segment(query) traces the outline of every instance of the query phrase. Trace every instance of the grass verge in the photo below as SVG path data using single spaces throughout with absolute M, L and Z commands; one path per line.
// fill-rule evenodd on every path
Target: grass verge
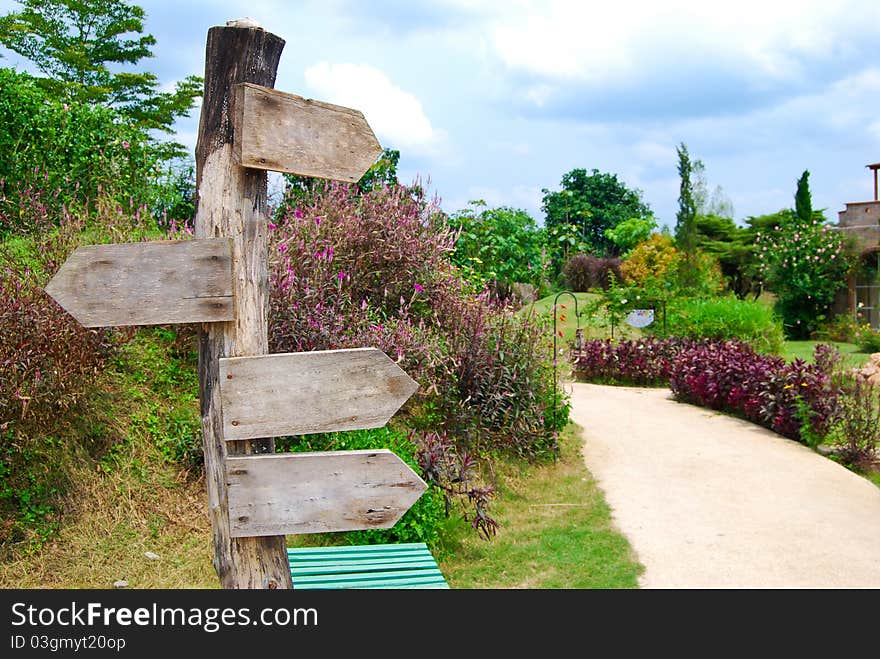
M 490 541 L 481 540 L 470 529 L 459 527 L 449 530 L 437 558 L 441 570 L 452 588 L 509 589 L 612 589 L 635 588 L 643 568 L 637 561 L 627 539 L 614 528 L 604 496 L 586 467 L 581 452 L 580 428 L 571 423 L 560 436 L 561 456 L 556 462 L 537 466 L 521 462 L 504 462 L 496 475 L 498 495 L 493 504 L 493 514 L 502 525 L 499 534 Z
M 218 587 L 212 564 L 211 531 L 205 508 L 204 481 L 182 467 L 177 456 L 179 443 L 192 444 L 198 437 L 187 436 L 187 429 L 198 428 L 197 383 L 192 380 L 195 366 L 191 346 L 178 340 L 176 332 L 160 329 L 142 331 L 119 351 L 80 406 L 66 416 L 55 445 L 48 446 L 46 457 L 63 465 L 65 485 L 52 504 L 54 533 L 44 543 L 31 540 L 1 547 L 0 588 L 112 588 L 115 581 L 126 580 L 130 588 L 189 588 Z M 99 444 L 100 450 L 82 450 L 86 444 Z
M 851 343 L 808 340 L 795 341 L 791 340 L 784 342 L 781 356 L 789 362 L 799 358 L 808 363 L 812 362 L 815 346 L 824 343 L 830 343 L 840 352 L 844 359 L 843 363 L 844 367 L 859 367 L 865 364 L 869 358 L 869 354 L 860 352 L 858 346 Z

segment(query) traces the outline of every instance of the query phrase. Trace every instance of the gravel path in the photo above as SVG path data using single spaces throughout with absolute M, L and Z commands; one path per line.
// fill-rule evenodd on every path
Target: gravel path
M 646 588 L 880 588 L 880 488 L 811 450 L 753 424 L 690 405 L 675 403 L 668 390 L 574 384 L 572 398 L 572 419 L 584 428 L 584 457 L 612 509 L 618 528 L 628 537 L 646 570 L 639 583 Z

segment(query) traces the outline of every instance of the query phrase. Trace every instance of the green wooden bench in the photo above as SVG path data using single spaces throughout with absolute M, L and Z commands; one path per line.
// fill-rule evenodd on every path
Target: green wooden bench
M 293 548 L 287 550 L 294 589 L 335 589 L 358 588 L 391 589 L 402 588 L 449 588 L 434 558 L 424 543 L 401 543 L 399 544 Z

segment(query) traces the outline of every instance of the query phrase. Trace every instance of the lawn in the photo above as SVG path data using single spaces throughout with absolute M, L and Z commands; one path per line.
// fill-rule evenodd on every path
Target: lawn
M 580 428 L 571 423 L 560 436 L 561 456 L 556 462 L 540 465 L 504 461 L 500 466 L 497 476 L 498 497 L 492 502 L 492 512 L 501 525 L 498 535 L 489 541 L 481 539 L 469 528 L 459 526 L 437 554 L 441 570 L 452 588 L 505 588 L 534 589 L 635 588 L 643 567 L 638 563 L 628 542 L 613 526 L 609 509 L 581 454 Z
M 538 300 L 534 304 L 525 306 L 519 313 L 533 313 L 539 315 L 544 315 L 552 321 L 554 306 L 556 302 L 556 330 L 563 333 L 557 336 L 558 348 L 563 349 L 574 341 L 576 328 L 581 326 L 585 339 L 610 338 L 611 329 L 603 312 L 595 308 L 599 295 L 592 293 L 565 294 L 559 296 L 552 294 Z M 853 343 L 806 340 L 806 341 L 784 341 L 782 356 L 789 362 L 799 358 L 809 362 L 813 362 L 813 354 L 815 346 L 821 343 L 830 343 L 836 347 L 844 357 L 844 365 L 848 367 L 857 367 L 867 363 L 870 354 L 859 351 L 859 347 Z M 615 337 L 619 337 L 626 333 L 628 339 L 640 335 L 639 331 L 622 324 L 615 329 Z
M 807 362 L 812 362 L 815 346 L 824 343 L 829 343 L 835 347 L 843 355 L 844 359 L 843 365 L 849 367 L 857 367 L 861 366 L 867 362 L 870 354 L 859 351 L 859 347 L 855 344 L 842 342 L 833 342 L 810 340 L 804 340 L 800 341 L 784 341 L 782 356 L 788 361 L 792 361 L 799 358 Z
M 554 293 L 538 300 L 534 304 L 523 307 L 518 313 L 525 314 L 533 314 L 546 316 L 552 322 L 555 301 L 556 324 L 557 338 L 557 342 L 560 348 L 566 347 L 569 343 L 574 341 L 576 328 L 582 328 L 584 339 L 602 339 L 611 337 L 611 328 L 603 310 L 597 308 L 597 302 L 601 297 L 594 293 L 566 293 L 561 295 Z M 629 338 L 642 335 L 639 331 L 622 324 L 615 327 L 615 337 L 619 338 L 625 335 Z

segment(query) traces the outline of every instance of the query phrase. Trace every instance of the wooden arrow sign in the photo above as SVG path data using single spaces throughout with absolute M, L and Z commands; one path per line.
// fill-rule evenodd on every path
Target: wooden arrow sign
M 303 98 L 299 96 L 244 82 L 239 88 L 239 113 L 236 118 L 234 156 L 241 166 L 351 182 L 357 182 L 383 151 L 361 111 Z
M 386 449 L 372 450 L 319 452 L 233 457 L 227 458 L 227 487 L 231 532 L 233 537 L 295 534 L 390 528 L 413 504 L 427 488 L 423 480 L 394 453 Z
M 417 384 L 384 353 L 374 348 L 351 349 L 280 354 L 220 359 L 220 388 L 224 435 L 224 440 L 234 440 L 382 427 L 418 388 Z
M 85 327 L 208 322 L 232 320 L 234 316 L 231 274 L 231 244 L 228 238 L 185 241 L 165 241 L 84 246 L 77 248 L 47 285 L 45 291 Z

